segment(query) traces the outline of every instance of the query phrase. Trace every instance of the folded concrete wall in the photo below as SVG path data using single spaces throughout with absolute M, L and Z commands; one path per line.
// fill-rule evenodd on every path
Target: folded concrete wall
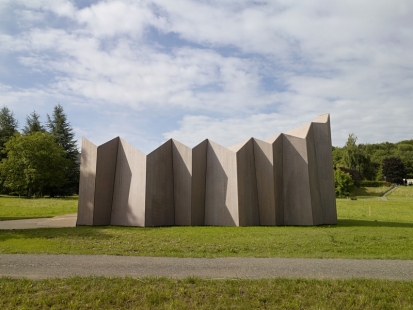
M 97 152 L 97 146 L 95 145 L 85 138 L 82 138 L 81 159 L 80 173 L 79 188 L 78 211 L 77 221 L 77 225 L 94 225 L 93 218 L 94 209 L 95 205 L 95 192 L 96 174 Z
M 330 120 L 328 114 L 319 117 L 313 122 L 263 141 L 253 138 L 227 148 L 209 140 L 205 140 L 192 149 L 173 139 L 169 140 L 147 156 L 120 138 L 116 138 L 98 147 L 86 139 L 82 141 L 78 218 L 77 225 L 169 226 L 174 225 L 207 225 L 230 226 L 269 225 L 306 225 L 337 224 L 337 218 L 333 174 Z
M 130 226 L 147 226 L 145 219 L 146 211 L 145 203 L 146 191 L 146 155 L 135 148 L 124 140 L 119 138 L 119 143 L 117 155 L 116 168 L 112 204 L 111 221 L 111 225 Z

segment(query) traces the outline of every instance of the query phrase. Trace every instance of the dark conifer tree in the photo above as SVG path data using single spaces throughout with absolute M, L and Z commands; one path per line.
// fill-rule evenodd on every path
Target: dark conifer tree
M 64 149 L 66 158 L 70 160 L 71 164 L 70 167 L 66 173 L 67 182 L 65 186 L 57 188 L 50 189 L 50 196 L 59 195 L 64 195 L 62 196 L 71 195 L 78 192 L 79 180 L 79 154 L 74 136 L 73 130 L 70 124 L 67 120 L 67 117 L 62 106 L 59 104 L 54 107 L 54 110 L 52 116 L 47 115 L 47 127 L 50 133 L 54 135 L 56 140 L 56 143 Z
M 14 118 L 14 114 L 5 106 L 3 106 L 3 107 L 0 111 L 0 160 L 7 157 L 7 155 L 5 152 L 4 145 L 9 139 L 17 131 L 18 125 L 18 121 Z
M 28 134 L 36 132 L 45 132 L 45 128 L 41 125 L 40 118 L 39 114 L 38 114 L 34 111 L 29 115 L 27 116 L 26 120 L 26 124 L 24 128 L 23 129 L 23 134 L 27 135 Z

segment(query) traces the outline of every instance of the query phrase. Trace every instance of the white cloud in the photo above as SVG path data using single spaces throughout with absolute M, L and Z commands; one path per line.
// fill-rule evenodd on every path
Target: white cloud
M 97 115 L 95 121 L 82 124 L 87 117 L 80 117 L 75 121 L 78 134 L 85 133 L 107 142 L 115 133 L 123 134 L 138 144 L 152 145 L 172 136 L 194 145 L 207 137 L 226 145 L 239 142 L 250 136 L 265 138 L 310 121 L 319 114 L 332 112 L 333 141 L 340 146 L 350 132 L 355 132 L 361 142 L 406 139 L 413 126 L 407 116 L 412 115 L 413 75 L 413 18 L 413 2 L 408 0 L 348 1 L 295 0 L 261 1 L 212 0 L 208 1 L 171 0 L 114 0 L 96 1 L 82 9 L 70 0 L 11 0 L 0 2 L 0 17 L 5 16 L 0 37 L 0 52 L 3 59 L 0 63 L 0 100 L 19 113 L 25 113 L 23 104 L 45 111 L 58 101 L 70 102 L 69 108 L 77 109 L 86 115 L 93 112 Z M 158 115 L 168 120 L 152 124 L 144 122 L 144 117 L 153 120 Z M 127 125 L 136 118 L 144 125 L 137 126 Z M 133 138 L 134 130 L 141 136 L 149 138 Z M 101 127 L 111 128 L 103 134 Z M 116 112 L 116 118 L 106 116 Z
M 77 12 L 77 19 L 81 24 L 85 24 L 90 33 L 98 37 L 105 36 L 112 36 L 120 34 L 123 34 L 135 36 L 141 36 L 147 26 L 151 25 L 157 27 L 164 27 L 165 22 L 162 17 L 156 16 L 150 9 L 145 1 L 107 1 L 96 3 Z

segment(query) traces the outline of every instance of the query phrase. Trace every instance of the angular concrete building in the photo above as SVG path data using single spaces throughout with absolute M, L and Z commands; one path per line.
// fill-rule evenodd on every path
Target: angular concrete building
M 78 216 L 77 225 L 167 226 L 178 225 L 250 226 L 255 225 L 317 225 L 337 223 L 333 171 L 330 120 L 328 114 L 319 117 L 313 122 L 283 134 L 275 136 L 264 141 L 253 138 L 227 148 L 209 140 L 205 140 L 192 149 L 173 139 L 169 140 L 147 156 L 120 138 L 116 138 L 98 147 L 84 138 L 82 142 Z

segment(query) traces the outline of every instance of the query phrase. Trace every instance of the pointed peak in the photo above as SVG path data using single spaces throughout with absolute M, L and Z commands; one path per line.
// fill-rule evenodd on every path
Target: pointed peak
M 273 143 L 283 134 L 278 134 L 265 140 L 264 141 L 268 143 Z
M 82 137 L 82 145 L 91 145 L 96 147 L 96 145 L 86 138 L 84 137 Z
M 241 142 L 236 144 L 229 147 L 227 148 L 230 150 L 234 152 L 237 152 L 238 151 L 250 141 L 254 138 L 250 138 L 248 139 L 247 139 Z
M 309 123 L 304 125 L 289 131 L 286 133 L 284 134 L 288 135 L 293 136 L 300 138 L 306 138 L 306 136 L 307 136 L 311 126 L 311 123 Z
M 317 117 L 313 122 L 316 123 L 328 123 L 330 120 L 330 115 L 328 112 L 327 114 L 323 114 Z

